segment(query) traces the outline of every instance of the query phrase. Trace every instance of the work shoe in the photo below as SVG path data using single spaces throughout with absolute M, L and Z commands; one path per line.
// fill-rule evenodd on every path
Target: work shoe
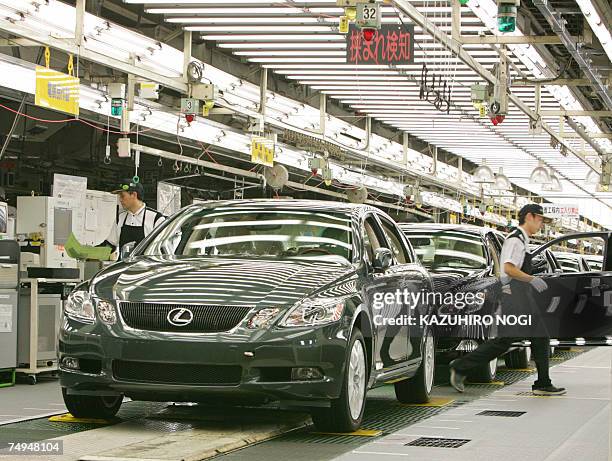
M 463 393 L 465 389 L 464 383 L 466 376 L 457 371 L 454 367 L 455 359 L 449 363 L 450 375 L 450 384 L 459 392 Z
M 555 396 L 562 395 L 566 394 L 566 388 L 560 388 L 556 387 L 551 384 L 547 386 L 540 386 L 532 385 L 532 392 L 534 395 L 549 396 Z

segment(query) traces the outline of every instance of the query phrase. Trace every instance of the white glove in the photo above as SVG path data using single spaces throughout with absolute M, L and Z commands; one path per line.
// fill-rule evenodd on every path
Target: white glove
M 548 289 L 548 285 L 547 284 L 542 278 L 538 277 L 535 277 L 529 282 L 532 287 L 540 293 Z

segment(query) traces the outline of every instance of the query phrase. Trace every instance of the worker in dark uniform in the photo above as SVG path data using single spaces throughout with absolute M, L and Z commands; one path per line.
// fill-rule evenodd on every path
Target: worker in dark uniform
M 505 353 L 513 343 L 529 337 L 531 343 L 532 354 L 537 368 L 538 378 L 532 387 L 533 395 L 565 395 L 565 389 L 553 386 L 549 376 L 550 341 L 545 326 L 539 317 L 537 307 L 530 292 L 531 287 L 541 294 L 549 288 L 542 278 L 531 275 L 531 257 L 528 251 L 529 237 L 537 233 L 549 219 L 544 217 L 542 206 L 535 204 L 528 204 L 519 211 L 519 227 L 507 237 L 502 248 L 501 259 L 502 306 L 503 314 L 532 314 L 532 321 L 536 323 L 536 328 L 526 331 L 522 330 L 523 335 L 516 328 L 503 330 L 502 336 L 483 343 L 475 350 L 449 363 L 451 385 L 460 392 L 464 392 L 464 383 L 466 376 L 471 369 L 489 362 Z
M 124 209 L 118 216 L 117 220 L 112 227 L 106 240 L 98 246 L 110 246 L 120 251 L 127 244 L 133 242 L 137 245 L 152 232 L 154 228 L 164 221 L 165 217 L 158 211 L 148 207 L 144 202 L 144 189 L 141 183 L 126 179 L 120 183 L 118 188 L 112 191 L 119 196 L 120 203 Z

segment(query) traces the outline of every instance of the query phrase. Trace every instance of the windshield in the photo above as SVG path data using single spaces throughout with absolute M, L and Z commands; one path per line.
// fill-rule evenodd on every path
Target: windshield
M 404 232 L 414 248 L 417 255 L 425 267 L 431 270 L 456 269 L 483 269 L 487 267 L 487 260 L 484 245 L 479 236 L 468 233 L 456 231 L 434 231 Z
M 350 217 L 334 213 L 252 208 L 225 207 L 227 208 L 205 208 L 186 211 L 174 219 L 141 251 L 142 255 L 211 256 L 284 257 L 299 256 L 317 256 L 336 255 L 351 261 L 352 253 L 352 237 Z

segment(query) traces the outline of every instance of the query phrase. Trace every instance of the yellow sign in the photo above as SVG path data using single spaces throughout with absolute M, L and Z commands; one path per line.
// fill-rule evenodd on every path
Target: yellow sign
M 274 157 L 274 153 L 275 149 L 273 141 L 267 138 L 263 137 L 253 136 L 251 142 L 251 161 L 254 163 L 261 164 L 267 166 L 273 166 Z
M 210 110 L 214 107 L 214 101 L 210 100 L 208 101 L 204 101 L 204 104 L 202 110 L 202 114 L 205 118 L 206 117 L 210 114 Z
M 79 112 L 79 101 L 80 87 L 78 78 L 40 66 L 36 66 L 36 83 L 35 104 L 39 106 L 56 110 L 78 116 Z
M 479 108 L 479 116 L 482 117 L 486 117 L 486 108 L 485 106 L 481 104 L 478 108 Z
M 339 28 L 339 32 L 342 34 L 347 34 L 349 31 L 349 18 L 346 16 L 341 16 L 340 19 Z

